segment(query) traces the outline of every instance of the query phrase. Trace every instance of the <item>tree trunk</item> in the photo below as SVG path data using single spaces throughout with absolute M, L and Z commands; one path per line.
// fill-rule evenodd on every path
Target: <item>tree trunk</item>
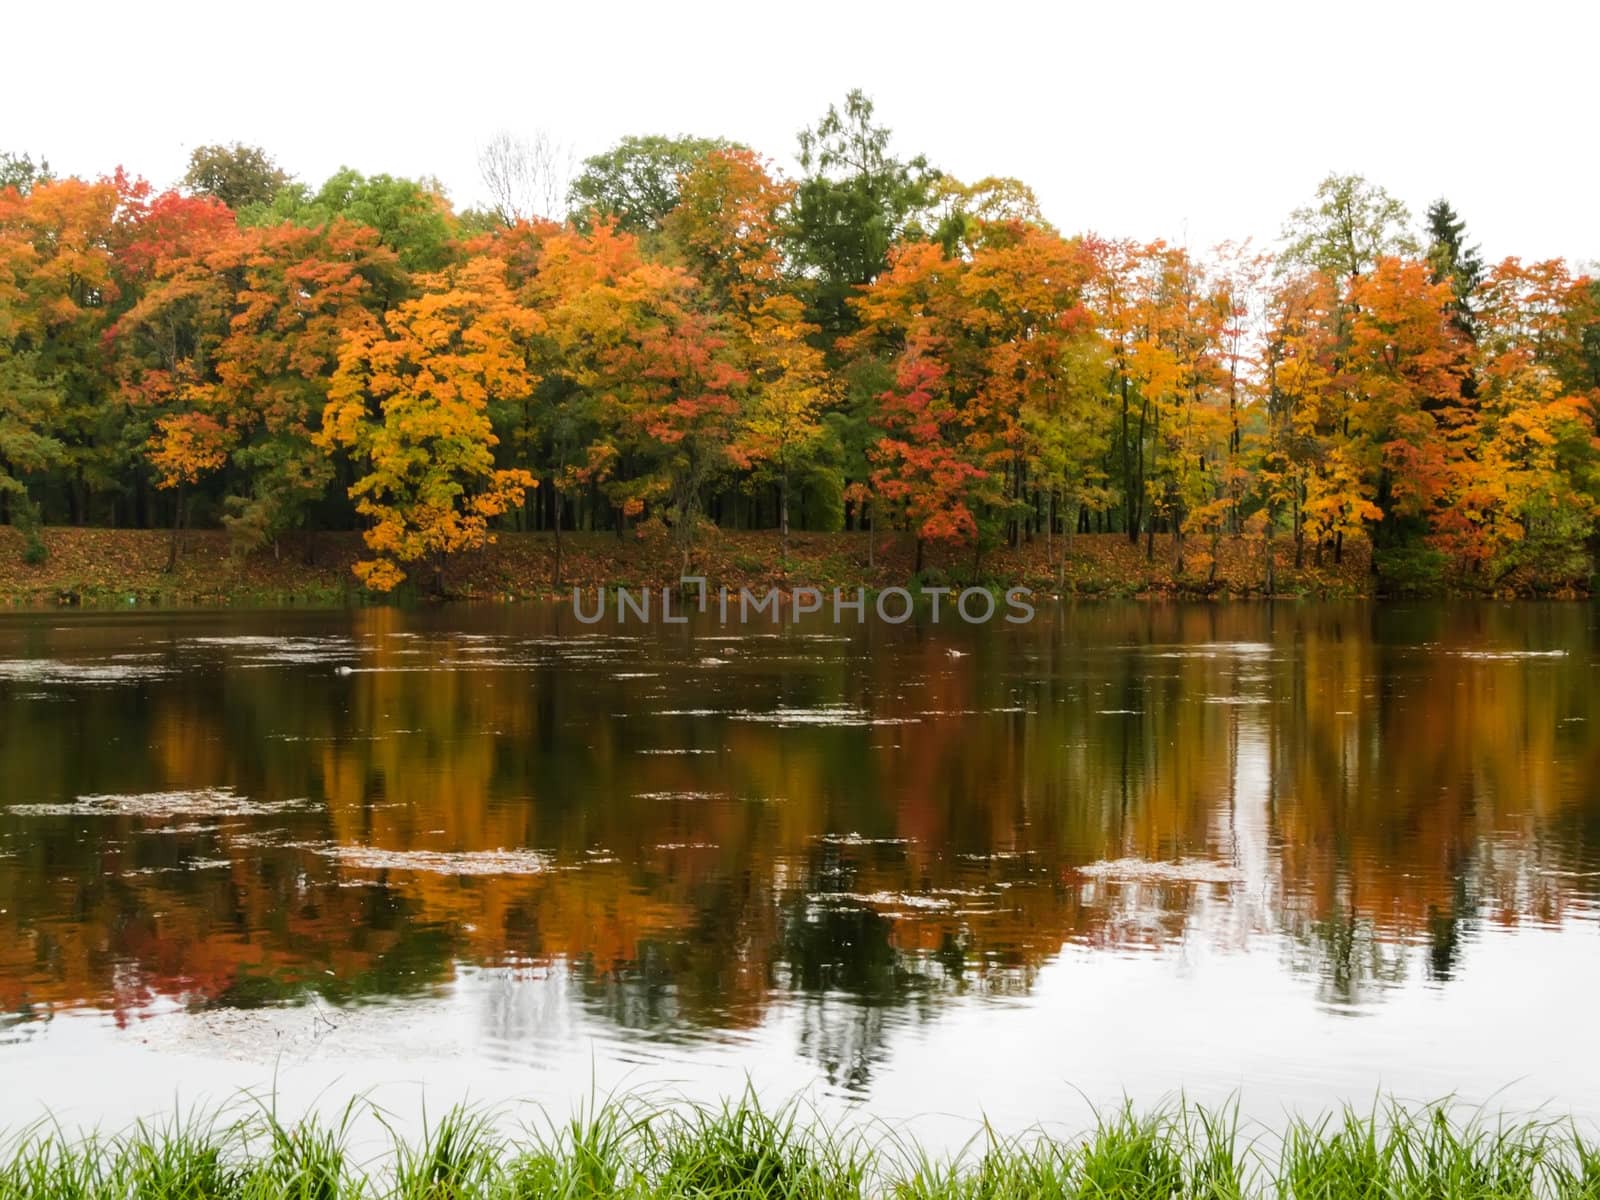
M 179 484 L 176 494 L 173 521 L 169 543 L 169 555 L 163 572 L 169 574 L 175 571 L 180 551 L 179 541 L 183 520 L 185 505 L 184 486 Z
M 1055 493 L 1053 489 L 1049 495 L 1046 507 L 1045 534 L 1046 550 L 1046 557 L 1047 563 L 1053 562 L 1053 541 L 1055 502 Z
M 1297 492 L 1294 498 L 1293 522 L 1295 551 L 1294 558 L 1294 566 L 1297 571 L 1304 569 L 1304 520 L 1299 496 Z
M 781 540 L 781 568 L 786 574 L 788 566 L 789 544 L 789 483 L 786 471 L 780 479 L 780 518 Z
M 552 481 L 554 516 L 553 524 L 554 532 L 554 557 L 552 587 L 559 590 L 562 582 L 562 534 L 563 498 L 560 488 Z

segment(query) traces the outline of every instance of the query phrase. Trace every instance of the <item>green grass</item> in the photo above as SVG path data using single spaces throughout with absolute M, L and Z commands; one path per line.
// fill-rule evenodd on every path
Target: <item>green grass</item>
M 285 1123 L 270 1104 L 253 1104 L 228 1114 L 191 1115 L 138 1125 L 118 1135 L 71 1135 L 46 1122 L 0 1141 L 0 1200 L 576 1200 L 588 1197 L 689 1200 L 848 1200 L 870 1196 L 894 1200 L 1241 1200 L 1467 1200 L 1536 1197 L 1600 1199 L 1600 1148 L 1569 1123 L 1491 1117 L 1439 1105 L 1409 1108 L 1396 1104 L 1290 1121 L 1282 1131 L 1246 1128 L 1233 1107 L 1210 1110 L 1182 1102 L 1142 1114 L 1127 1105 L 1079 1136 L 1001 1136 L 987 1126 L 960 1152 L 934 1155 L 895 1131 L 857 1125 L 839 1132 L 799 1103 L 766 1108 L 750 1094 L 711 1108 L 630 1097 L 596 1104 L 566 1121 L 508 1136 L 490 1112 L 454 1108 L 409 1138 L 394 1132 L 384 1113 L 358 1100 L 336 1117 Z M 353 1161 L 349 1148 L 361 1117 L 370 1115 L 389 1140 L 368 1161 Z

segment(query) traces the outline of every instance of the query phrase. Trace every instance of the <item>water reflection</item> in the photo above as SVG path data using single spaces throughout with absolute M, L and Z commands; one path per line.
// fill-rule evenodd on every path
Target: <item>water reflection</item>
M 865 1088 L 898 1031 L 931 1022 L 950 1004 L 1026 1005 L 1065 946 L 1097 957 L 1166 956 L 1177 981 L 1196 950 L 1256 957 L 1312 984 L 1324 1010 L 1360 1018 L 1417 977 L 1444 993 L 1485 937 L 1523 928 L 1593 928 L 1600 882 L 1600 801 L 1587 786 L 1597 755 L 1592 617 L 1581 606 L 1066 608 L 1024 628 L 910 627 L 652 630 L 582 627 L 555 609 L 6 619 L 0 629 L 0 1040 L 64 1010 L 102 1008 L 127 1024 L 163 1004 L 215 1010 L 435 997 L 468 987 L 491 1054 L 562 1036 L 578 1010 L 621 1042 L 693 1045 L 740 1037 L 783 1013 L 801 1052 L 836 1086 Z

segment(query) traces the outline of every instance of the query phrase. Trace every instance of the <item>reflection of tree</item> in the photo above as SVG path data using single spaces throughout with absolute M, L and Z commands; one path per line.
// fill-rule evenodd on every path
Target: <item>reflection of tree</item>
M 647 1031 L 751 1027 L 779 997 L 799 1007 L 806 1046 L 843 1083 L 866 1078 L 896 1022 L 927 1019 L 955 996 L 1022 993 L 1065 942 L 1111 948 L 1203 937 L 1226 949 L 1281 938 L 1289 968 L 1314 978 L 1325 1004 L 1368 1005 L 1409 972 L 1446 986 L 1484 927 L 1555 921 L 1593 900 L 1600 806 L 1583 784 L 1600 766 L 1584 613 L 1573 608 L 1091 607 L 1030 628 L 968 637 L 954 659 L 940 630 L 868 628 L 851 645 L 784 638 L 719 645 L 719 666 L 703 665 L 705 642 L 625 642 L 585 628 L 561 640 L 555 614 L 513 610 L 407 616 L 388 609 L 303 622 L 347 658 L 277 666 L 249 661 L 250 651 L 177 648 L 190 627 L 139 627 L 160 674 L 109 687 L 0 683 L 0 772 L 18 803 L 220 786 L 259 802 L 305 801 L 272 814 L 161 822 L 129 816 L 0 816 L 0 1003 L 9 1012 L 88 1002 L 129 1013 L 159 996 L 226 1005 L 273 1003 L 313 989 L 339 1000 L 436 988 L 463 963 L 569 970 L 583 1005 L 614 1027 Z M 59 631 L 30 626 L 0 657 L 101 658 L 127 650 L 128 628 L 99 624 Z M 542 872 L 480 875 L 406 869 L 404 854 L 466 855 L 524 847 L 546 856 Z M 373 847 L 402 857 L 366 867 L 327 853 L 333 847 Z M 1533 648 L 1571 648 L 1568 658 L 1481 657 Z M 779 705 L 809 716 L 786 724 L 768 719 Z
M 798 1006 L 801 1029 L 798 1047 L 801 1053 L 816 1062 L 829 1084 L 852 1091 L 865 1089 L 875 1068 L 886 1056 L 891 1010 L 881 1005 L 864 1004 L 853 998 L 841 998 L 824 993 L 803 995 Z
M 1347 911 L 1335 911 L 1291 930 L 1290 959 L 1293 969 L 1316 978 L 1318 1000 L 1336 1011 L 1350 1012 L 1371 998 L 1372 984 L 1391 985 L 1403 981 L 1406 969 L 1405 947 L 1381 938 L 1372 922 Z
M 675 946 L 651 940 L 639 942 L 631 960 L 602 969 L 590 957 L 577 964 L 583 995 L 591 1011 L 618 1029 L 649 1032 L 659 1036 L 668 1036 L 683 1024 L 685 1015 L 680 1006 L 673 965 Z
M 1447 982 L 1452 978 L 1464 947 L 1464 942 L 1477 922 L 1463 916 L 1465 905 L 1459 904 L 1447 910 L 1430 906 L 1428 914 L 1428 975 L 1431 980 L 1441 983 Z M 1464 886 L 1458 889 L 1464 893 Z

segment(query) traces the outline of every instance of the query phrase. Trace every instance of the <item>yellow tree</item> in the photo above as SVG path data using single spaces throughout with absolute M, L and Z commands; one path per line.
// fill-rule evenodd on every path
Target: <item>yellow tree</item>
M 1295 546 L 1294 566 L 1302 567 L 1308 538 L 1321 554 L 1322 543 L 1347 532 L 1359 532 L 1363 521 L 1382 515 L 1359 491 L 1359 470 L 1346 452 L 1347 443 L 1343 436 L 1344 398 L 1339 375 L 1338 296 L 1329 276 L 1310 273 L 1283 278 L 1270 300 L 1265 351 L 1266 425 L 1259 450 L 1257 487 L 1267 515 L 1265 528 L 1267 588 L 1274 590 L 1271 536 L 1281 513 L 1288 512 Z
M 364 538 L 376 557 L 356 564 L 355 572 L 370 589 L 388 592 L 405 578 L 407 565 L 425 561 L 431 568 L 434 591 L 443 592 L 443 568 L 447 555 L 479 547 L 490 539 L 489 522 L 520 503 L 535 481 L 525 469 L 496 469 L 489 406 L 492 399 L 529 393 L 537 382 L 528 362 L 528 346 L 540 323 L 536 313 L 518 304 L 507 282 L 504 262 L 480 255 L 454 269 L 417 279 L 422 294 L 389 312 L 380 328 L 359 326 L 346 333 L 318 440 L 324 447 L 350 449 L 366 469 L 349 490 L 359 512 L 371 522 Z
M 1574 366 L 1586 358 L 1582 332 L 1595 297 L 1589 279 L 1574 276 L 1560 260 L 1525 264 L 1512 257 L 1492 269 L 1478 301 L 1476 353 L 1480 428 L 1476 454 L 1457 460 L 1443 532 L 1446 548 L 1469 569 L 1492 568 L 1491 584 L 1523 566 L 1550 580 L 1582 578 L 1589 572 L 1582 546 L 1595 528 L 1597 513 L 1595 412 L 1600 398 L 1600 386 Z
M 757 480 L 770 480 L 778 488 L 781 553 L 787 563 L 792 486 L 799 472 L 816 462 L 828 439 L 821 413 L 837 391 L 820 352 L 809 341 L 818 328 L 803 321 L 803 304 L 794 296 L 778 295 L 760 303 L 746 331 L 745 360 L 752 393 L 733 452 L 735 464 L 753 471 Z
M 114 253 L 127 186 L 121 177 L 89 183 L 76 178 L 41 182 L 29 189 L 0 188 L 0 383 L 6 394 L 0 402 L 1 437 L 9 446 L 10 470 L 0 464 L 6 494 L 17 494 L 20 486 L 14 475 L 57 463 L 65 467 L 68 499 L 75 524 L 89 520 L 93 494 L 118 488 L 127 466 L 104 335 L 122 297 Z
M 1207 529 L 1220 524 L 1222 513 L 1215 503 L 1222 496 L 1222 464 L 1229 430 L 1221 393 L 1225 374 L 1221 351 L 1227 304 L 1225 296 L 1214 291 L 1197 263 L 1184 250 L 1157 242 L 1145 248 L 1136 277 L 1134 335 L 1129 369 L 1148 425 L 1149 460 L 1145 482 L 1147 509 L 1152 519 L 1160 518 L 1171 531 L 1175 571 L 1184 570 L 1184 534 L 1189 528 Z M 1146 520 L 1147 556 L 1153 554 L 1154 519 Z

